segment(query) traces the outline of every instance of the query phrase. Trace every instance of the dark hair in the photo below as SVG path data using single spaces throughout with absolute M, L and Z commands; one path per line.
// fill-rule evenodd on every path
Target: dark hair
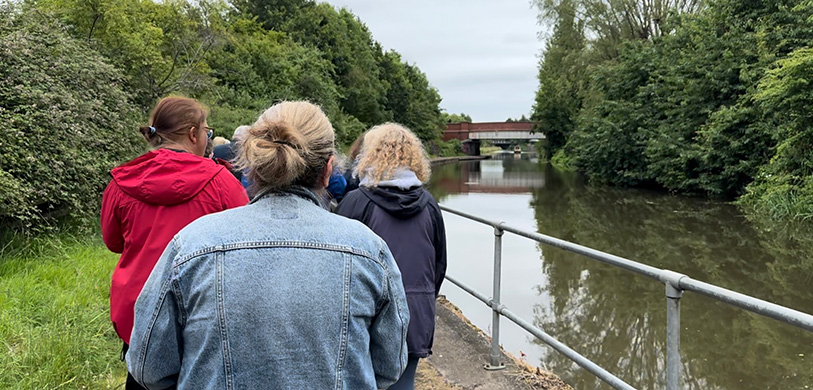
M 180 141 L 187 133 L 191 127 L 200 127 L 207 117 L 207 112 L 201 104 L 193 99 L 182 97 L 167 97 L 160 100 L 151 113 L 149 126 L 143 126 L 138 129 L 152 147 L 156 147 L 162 144 L 166 140 L 174 142 Z
M 363 147 L 365 133 L 362 133 L 351 145 L 349 149 L 349 155 L 351 162 L 354 162 L 360 153 Z

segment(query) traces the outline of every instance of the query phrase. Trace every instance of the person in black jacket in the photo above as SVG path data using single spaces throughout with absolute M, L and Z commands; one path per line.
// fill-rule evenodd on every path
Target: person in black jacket
M 435 326 L 435 302 L 445 276 L 447 262 L 445 229 L 441 212 L 435 199 L 422 186 L 430 178 L 430 164 L 420 140 L 408 129 L 399 124 L 387 123 L 373 128 L 365 135 L 356 170 L 360 183 L 359 188 L 348 193 L 337 209 L 338 214 L 361 221 L 386 241 L 401 271 L 410 313 L 410 321 L 407 334 L 408 364 L 404 374 L 390 389 L 413 389 L 418 360 L 431 355 Z
M 243 173 L 238 169 L 233 168 L 233 163 L 238 153 L 239 144 L 241 139 L 245 137 L 248 133 L 250 126 L 244 126 L 246 125 L 237 127 L 233 133 L 232 142 L 215 146 L 213 149 L 213 158 L 228 162 L 232 167 L 230 170 L 237 180 L 243 182 Z
M 336 198 L 339 203 L 346 194 L 358 188 L 359 184 L 359 178 L 354 172 L 363 146 L 364 134 L 362 134 L 350 145 L 348 156 L 350 163 L 343 175 L 346 182 L 344 193 L 341 198 Z

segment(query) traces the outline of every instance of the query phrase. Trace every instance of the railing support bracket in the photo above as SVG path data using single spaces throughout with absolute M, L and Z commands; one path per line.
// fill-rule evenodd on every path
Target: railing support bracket
M 504 233 L 501 227 L 502 222 L 494 227 L 494 246 L 493 293 L 491 302 L 492 314 L 492 325 L 490 363 L 485 366 L 485 370 L 499 370 L 505 368 L 504 364 L 500 361 L 502 357 L 499 341 L 500 337 L 500 309 L 502 305 L 500 301 L 501 283 L 502 237 Z

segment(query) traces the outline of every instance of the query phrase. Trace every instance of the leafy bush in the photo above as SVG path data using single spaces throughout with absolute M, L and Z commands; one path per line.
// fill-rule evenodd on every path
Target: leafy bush
M 445 141 L 439 140 L 435 141 L 434 145 L 435 146 L 429 149 L 436 149 L 438 157 L 448 157 L 459 156 L 463 154 L 462 149 L 462 145 L 461 141 L 456 139 L 451 139 L 453 140 Z
M 656 114 L 651 106 L 647 104 L 649 97 L 643 87 L 651 75 L 652 62 L 651 45 L 639 44 L 630 44 L 617 60 L 595 71 L 591 79 L 592 92 L 585 100 L 583 109 L 578 119 L 577 130 L 572 133 L 564 151 L 570 156 L 574 165 L 587 174 L 590 178 L 599 182 L 628 186 L 643 185 L 649 183 L 650 179 L 647 175 L 648 161 L 645 154 L 647 138 L 646 129 Z
M 787 58 L 777 62 L 777 67 L 769 72 L 760 84 L 761 89 L 757 97 L 776 124 L 775 134 L 777 145 L 775 154 L 768 164 L 762 166 L 756 179 L 749 187 L 742 201 L 762 214 L 775 218 L 790 218 L 809 219 L 813 216 L 813 130 L 809 125 L 813 119 L 813 93 L 810 89 L 810 81 L 813 76 L 813 49 L 803 48 L 794 52 Z
M 590 10 L 589 1 L 539 1 L 541 16 L 557 23 L 540 64 L 540 83 L 533 117 L 549 138 L 548 154 L 563 149 L 577 168 L 596 181 L 623 186 L 652 186 L 675 192 L 692 193 L 730 199 L 745 195 L 744 202 L 776 216 L 813 216 L 813 184 L 806 179 L 813 173 L 813 134 L 808 134 L 813 98 L 809 98 L 809 81 L 813 75 L 813 55 L 809 48 L 813 33 L 813 0 L 764 2 L 729 0 L 712 0 L 692 10 L 653 21 L 658 25 L 657 34 L 625 34 L 619 20 L 608 20 L 603 13 L 573 16 L 572 7 Z M 620 27 L 621 35 L 595 32 Z M 592 24 L 596 19 L 610 24 Z
M 573 161 L 569 155 L 568 156 L 564 149 L 559 149 L 553 156 L 550 160 L 550 164 L 560 169 L 566 170 L 570 170 L 574 169 L 574 165 Z
M 22 223 L 25 228 L 42 229 L 43 216 L 59 213 L 86 213 L 96 211 L 100 193 L 108 181 L 107 173 L 110 168 L 136 155 L 142 147 L 135 125 L 139 117 L 121 86 L 123 81 L 119 72 L 104 61 L 101 56 L 67 34 L 61 26 L 35 13 L 20 13 L 11 6 L 1 6 L 0 11 L 0 100 L 0 123 L 4 124 L 0 139 L 0 221 Z

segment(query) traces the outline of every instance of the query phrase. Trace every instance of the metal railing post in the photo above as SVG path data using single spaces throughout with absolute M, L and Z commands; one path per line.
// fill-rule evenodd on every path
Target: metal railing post
M 500 332 L 500 311 L 501 269 L 502 237 L 504 232 L 498 225 L 494 229 L 495 244 L 494 249 L 493 293 L 491 301 L 492 313 L 492 326 L 490 363 L 485 365 L 485 370 L 500 370 L 506 367 L 501 361 L 501 357 L 499 340 Z
M 681 367 L 681 360 L 679 348 L 680 342 L 680 299 L 683 293 L 683 290 L 673 285 L 672 282 L 666 281 L 667 313 L 667 334 L 666 371 L 667 390 L 679 390 L 681 377 L 680 371 Z

